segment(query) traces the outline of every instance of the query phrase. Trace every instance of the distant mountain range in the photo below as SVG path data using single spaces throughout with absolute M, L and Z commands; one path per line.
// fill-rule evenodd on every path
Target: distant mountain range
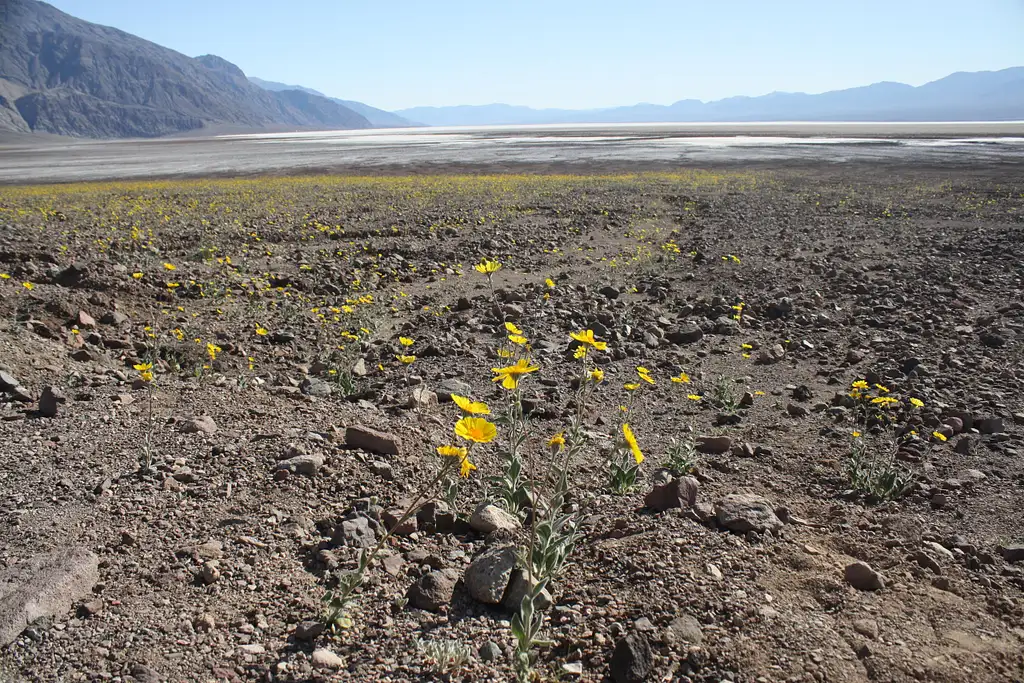
M 362 103 L 328 97 L 313 89 L 247 77 L 238 67 L 215 55 L 189 57 L 116 29 L 79 20 L 37 0 L 0 0 L 0 131 L 41 132 L 83 137 L 149 137 L 197 131 L 236 132 L 268 130 L 355 129 L 376 127 L 594 123 L 790 121 L 909 121 L 1024 120 L 1024 67 L 956 74 L 916 87 L 891 81 L 819 94 L 775 93 L 757 97 L 733 97 L 715 101 L 681 100 L 669 105 L 648 104 L 588 110 L 540 109 L 502 104 L 410 108 L 391 113 Z
M 326 98 L 350 109 L 365 117 L 375 127 L 410 127 L 423 125 L 402 117 L 394 113 L 373 107 L 360 102 L 329 97 L 316 90 L 296 85 L 289 85 L 273 81 L 269 81 L 254 77 L 248 77 L 251 82 L 268 91 L 277 92 L 289 90 L 297 90 L 313 95 Z
M 502 104 L 435 107 L 417 107 L 396 111 L 397 115 L 432 126 L 588 123 L 796 121 L 951 121 L 1024 120 L 1024 66 L 996 71 L 962 72 L 916 87 L 900 83 L 888 82 L 818 94 L 777 92 L 757 97 L 733 97 L 716 101 L 681 100 L 669 105 L 648 104 L 589 110 L 540 109 Z
M 372 124 L 361 114 L 328 98 L 295 89 L 271 92 L 252 84 L 238 67 L 214 55 L 192 58 L 116 29 L 83 21 L 36 0 L 0 0 L 0 131 L 43 132 L 83 137 L 148 137 L 206 129 L 222 130 L 371 128 Z

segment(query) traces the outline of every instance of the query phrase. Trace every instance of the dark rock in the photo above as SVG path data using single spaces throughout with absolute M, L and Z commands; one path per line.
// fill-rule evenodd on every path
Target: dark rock
M 993 434 L 1002 433 L 1004 430 L 1004 423 L 1002 417 L 989 417 L 978 420 L 976 420 L 974 425 L 981 434 Z
M 48 385 L 42 389 L 39 400 L 39 414 L 44 417 L 54 417 L 58 414 L 59 406 L 67 401 L 58 388 Z
M 653 651 L 647 639 L 643 634 L 634 632 L 627 635 L 617 642 L 611 659 L 610 670 L 611 677 L 614 683 L 641 683 L 647 680 L 653 669 Z
M 688 344 L 700 341 L 703 337 L 703 331 L 698 327 L 694 325 L 687 325 L 667 332 L 666 339 L 673 344 Z
M 474 560 L 466 569 L 464 579 L 467 590 L 471 597 L 480 602 L 487 604 L 500 604 L 503 600 L 517 562 L 517 548 L 513 546 L 499 546 L 486 550 Z
M 783 527 L 783 523 L 776 515 L 773 506 L 765 499 L 754 494 L 731 494 L 724 497 L 715 503 L 715 514 L 719 526 L 738 533 L 745 533 L 751 531 L 762 533 L 769 531 L 778 531 Z
M 1011 564 L 1015 563 L 1024 562 L 1024 544 L 1018 543 L 1001 548 L 1001 553 L 1005 560 Z
M 409 589 L 408 596 L 410 603 L 414 607 L 428 611 L 437 612 L 450 603 L 453 595 L 458 578 L 458 574 L 453 569 L 431 571 L 420 577 Z
M 695 478 L 688 476 L 673 479 L 667 483 L 655 485 L 651 491 L 645 496 L 645 506 L 653 510 L 662 511 L 674 508 L 691 508 L 696 502 L 699 484 Z

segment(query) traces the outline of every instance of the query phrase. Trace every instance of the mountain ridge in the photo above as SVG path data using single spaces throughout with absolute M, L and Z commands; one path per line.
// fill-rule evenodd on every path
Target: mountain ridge
M 707 102 L 694 99 L 682 99 L 667 105 L 644 103 L 623 106 L 576 110 L 551 108 L 543 109 L 500 103 L 485 105 L 460 105 L 437 107 L 415 107 L 397 110 L 395 114 L 431 125 L 496 125 L 582 123 L 724 122 L 821 121 L 907 121 L 1024 120 L 1024 67 L 1011 67 L 997 71 L 957 72 L 920 86 L 887 81 L 817 94 L 777 92 L 759 96 L 735 96 Z
M 282 92 L 288 90 L 295 90 L 326 98 L 350 109 L 365 117 L 375 127 L 385 128 L 394 127 L 410 127 L 421 126 L 424 125 L 401 117 L 391 112 L 374 107 L 361 102 L 336 98 L 327 95 L 317 90 L 301 86 L 265 80 L 257 77 L 248 77 L 249 81 L 266 90 L 274 92 Z

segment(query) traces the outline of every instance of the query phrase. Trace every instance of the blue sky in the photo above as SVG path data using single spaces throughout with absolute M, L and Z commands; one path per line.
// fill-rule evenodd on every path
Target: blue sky
M 214 53 L 240 66 L 248 75 L 314 88 L 330 95 L 391 109 L 422 105 L 507 103 L 543 107 L 585 108 L 650 102 L 664 104 L 687 98 L 707 100 L 780 91 L 818 92 L 890 80 L 918 85 L 956 71 L 988 70 L 1024 65 L 1024 0 L 778 0 L 730 0 L 694 2 L 679 0 L 290 0 L 177 0 L 173 2 L 129 0 L 50 0 L 59 9 L 93 22 L 110 25 L 190 55 Z

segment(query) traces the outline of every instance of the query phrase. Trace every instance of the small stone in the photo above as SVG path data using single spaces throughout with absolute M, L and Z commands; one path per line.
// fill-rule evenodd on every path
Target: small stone
M 1012 564 L 1022 562 L 1024 562 L 1024 544 L 1019 543 L 1006 546 L 1001 549 L 1001 554 L 1006 561 Z
M 204 563 L 204 564 L 199 573 L 199 578 L 204 584 L 209 585 L 214 583 L 220 579 L 221 575 L 217 561 L 213 560 Z
M 322 648 L 314 650 L 311 656 L 311 661 L 314 667 L 324 669 L 342 669 L 345 665 L 344 660 L 336 654 L 329 650 Z
M 349 447 L 363 450 L 369 452 L 384 455 L 399 455 L 400 441 L 395 435 L 374 430 L 364 426 L 356 425 L 347 427 L 345 434 L 345 442 Z
M 396 535 L 408 535 L 416 532 L 418 528 L 418 520 L 415 514 L 411 515 L 403 521 L 402 518 L 405 512 L 405 508 L 393 508 L 384 512 L 381 519 L 386 528 Z
M 329 382 L 313 377 L 306 377 L 299 386 L 300 392 L 305 395 L 323 398 L 328 397 L 333 393 L 333 387 Z
M 653 668 L 653 653 L 650 645 L 646 637 L 639 633 L 630 633 L 617 642 L 611 659 L 610 670 L 612 680 L 616 683 L 641 683 L 647 679 Z
M 242 644 L 238 648 L 240 652 L 250 655 L 255 655 L 264 654 L 266 650 L 264 645 L 257 643 Z
M 455 394 L 461 396 L 470 397 L 472 390 L 471 386 L 467 383 L 453 378 L 448 378 L 439 383 L 437 392 L 439 402 L 444 403 L 452 403 L 451 394 Z
M 317 454 L 302 454 L 277 462 L 274 467 L 275 470 L 286 470 L 292 473 L 314 477 L 325 462 L 324 456 Z
M 856 589 L 866 591 L 875 591 L 885 588 L 885 583 L 883 577 L 865 562 L 858 561 L 847 565 L 844 571 L 844 576 L 847 582 Z
M 360 358 L 353 364 L 352 369 L 352 374 L 357 377 L 364 377 L 368 374 L 368 370 L 364 359 Z
M 852 625 L 855 631 L 864 636 L 873 640 L 877 640 L 879 632 L 877 622 L 872 619 L 859 619 L 852 622 Z
M 296 627 L 294 633 L 296 640 L 304 642 L 311 642 L 321 635 L 325 629 L 325 624 L 321 621 L 314 621 L 310 620 L 299 623 Z
M 721 436 L 706 436 L 698 437 L 696 441 L 697 450 L 702 453 L 713 454 L 723 454 L 729 452 L 732 447 L 732 438 L 723 435 Z
M 503 600 L 504 607 L 512 612 L 518 612 L 523 599 L 536 585 L 531 586 L 526 574 L 520 569 L 516 569 L 511 576 L 506 594 Z M 549 609 L 553 603 L 553 598 L 550 592 L 545 588 L 534 600 L 535 607 L 541 610 Z
M 699 484 L 695 478 L 688 476 L 679 478 L 674 478 L 667 483 L 654 486 L 650 492 L 645 496 L 645 504 L 648 508 L 659 512 L 674 508 L 681 508 L 686 509 L 692 507 L 696 502 Z
M 362 515 L 349 519 L 343 520 L 341 524 L 336 531 L 333 539 L 333 543 L 354 547 L 368 548 L 373 546 L 376 541 L 376 533 L 370 525 L 370 520 Z
M 499 661 L 502 656 L 502 652 L 499 646 L 493 641 L 488 640 L 479 650 L 479 656 L 481 661 L 485 663 L 491 663 Z
M 688 325 L 670 331 L 666 333 L 666 339 L 670 342 L 677 345 L 694 343 L 699 341 L 704 337 L 702 329 L 694 325 Z
M 96 615 L 103 610 L 104 604 L 102 600 L 95 599 L 82 603 L 79 607 L 78 612 L 80 616 L 85 617 Z
M 55 417 L 58 412 L 59 405 L 65 403 L 66 399 L 59 389 L 47 384 L 42 390 L 39 400 L 39 414 L 44 417 Z
M 19 386 L 18 380 L 12 375 L 6 371 L 0 370 L 0 391 L 9 392 Z
M 205 560 L 219 559 L 223 557 L 223 544 L 219 541 L 213 539 L 195 547 L 195 552 L 198 557 Z
M 502 546 L 488 549 L 476 558 L 466 569 L 464 579 L 467 590 L 471 597 L 480 602 L 487 604 L 500 604 L 503 600 L 518 559 L 517 548 L 512 546 Z
M 1002 433 L 1005 428 L 1002 418 L 998 417 L 983 418 L 985 419 L 976 420 L 974 425 L 981 434 L 991 434 Z
M 516 517 L 498 506 L 484 502 L 476 508 L 470 520 L 470 525 L 473 529 L 482 533 L 489 533 L 499 529 L 509 531 L 515 531 L 521 527 L 520 520 Z
M 731 494 L 724 497 L 715 503 L 715 514 L 719 526 L 738 533 L 744 533 L 751 531 L 762 533 L 769 531 L 775 532 L 783 528 L 783 523 L 777 516 L 772 505 L 765 499 L 754 494 Z
M 407 402 L 407 407 L 420 410 L 425 410 L 438 404 L 438 395 L 424 386 L 415 386 L 412 390 L 409 398 Z
M 193 619 L 193 626 L 197 631 L 204 632 L 208 632 L 214 630 L 216 627 L 216 621 L 213 615 L 208 613 L 204 613 Z
M 419 578 L 410 588 L 408 594 L 409 600 L 413 607 L 437 613 L 451 602 L 458 576 L 452 569 L 430 571 Z
M 180 424 L 179 431 L 186 434 L 202 433 L 208 435 L 214 434 L 217 430 L 217 425 L 211 416 L 201 416 L 184 421 Z
M 667 645 L 672 646 L 679 646 L 684 644 L 697 645 L 701 645 L 703 641 L 704 636 L 700 622 L 690 615 L 683 615 L 674 619 L 667 627 L 664 634 L 664 640 Z
M 392 481 L 394 478 L 394 472 L 391 464 L 383 461 L 374 461 L 370 463 L 369 468 L 371 472 L 380 477 L 386 481 Z
M 806 407 L 796 403 L 788 402 L 786 407 L 787 413 L 793 417 L 805 417 L 809 414 L 809 410 Z
M 81 329 L 91 329 L 97 326 L 96 320 L 84 310 L 80 310 L 76 316 L 71 322 L 71 325 L 76 325 Z

